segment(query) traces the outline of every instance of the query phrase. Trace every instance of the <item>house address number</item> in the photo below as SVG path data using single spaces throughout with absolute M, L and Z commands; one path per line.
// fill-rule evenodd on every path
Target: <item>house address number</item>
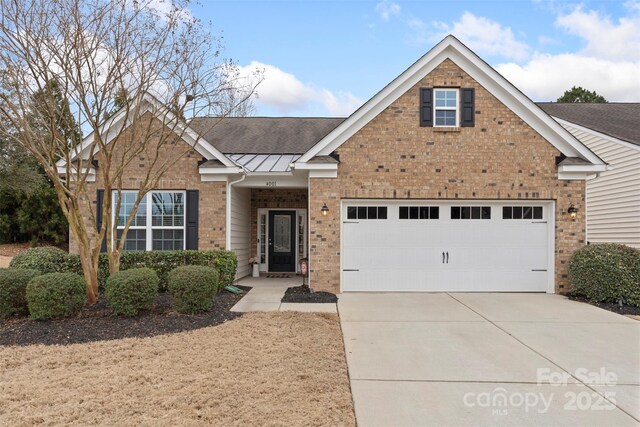
M 276 187 L 277 185 L 277 181 L 267 181 L 266 184 L 267 187 Z

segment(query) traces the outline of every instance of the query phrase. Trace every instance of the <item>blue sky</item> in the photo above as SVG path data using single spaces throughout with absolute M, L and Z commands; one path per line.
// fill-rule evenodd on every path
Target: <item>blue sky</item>
M 257 88 L 256 115 L 345 116 L 369 98 L 426 52 L 448 33 L 453 33 L 534 100 L 554 100 L 572 85 L 581 85 L 601 93 L 611 101 L 640 101 L 640 0 L 563 2 L 538 0 L 498 1 L 245 1 L 202 0 L 201 4 L 192 6 L 191 13 L 205 21 L 211 21 L 213 33 L 224 37 L 225 56 L 234 59 L 244 72 L 257 68 L 264 71 L 264 80 Z

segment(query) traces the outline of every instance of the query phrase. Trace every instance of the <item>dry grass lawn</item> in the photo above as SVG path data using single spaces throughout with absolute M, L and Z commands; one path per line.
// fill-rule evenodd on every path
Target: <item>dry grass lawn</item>
M 340 327 L 337 315 L 280 312 L 276 313 L 251 313 L 222 325 L 188 332 L 141 339 L 128 339 L 62 346 L 0 347 L 0 425 L 183 425 L 209 425 L 354 426 L 355 422 Z

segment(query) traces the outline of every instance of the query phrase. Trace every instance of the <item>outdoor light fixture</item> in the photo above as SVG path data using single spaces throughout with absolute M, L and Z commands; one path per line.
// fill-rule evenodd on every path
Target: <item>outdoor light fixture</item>
M 567 211 L 572 219 L 575 219 L 577 215 L 578 210 L 577 209 L 572 203 L 570 206 Z
M 325 202 L 321 208 L 321 212 L 322 216 L 327 216 L 329 211 L 329 209 Z

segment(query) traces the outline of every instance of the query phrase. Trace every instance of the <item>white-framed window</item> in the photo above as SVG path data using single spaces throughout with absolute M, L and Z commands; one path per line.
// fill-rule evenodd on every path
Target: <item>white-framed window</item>
M 459 124 L 459 89 L 441 89 L 436 88 L 434 91 L 434 126 L 441 127 L 457 127 Z
M 186 195 L 185 191 L 151 191 L 145 195 L 140 204 L 125 239 L 124 251 L 167 250 L 180 250 L 185 248 L 185 213 Z M 120 241 L 126 221 L 133 208 L 137 195 L 137 191 L 122 191 L 122 201 L 116 222 L 117 226 L 116 238 Z M 114 211 L 117 204 L 118 192 L 113 191 L 113 201 Z

